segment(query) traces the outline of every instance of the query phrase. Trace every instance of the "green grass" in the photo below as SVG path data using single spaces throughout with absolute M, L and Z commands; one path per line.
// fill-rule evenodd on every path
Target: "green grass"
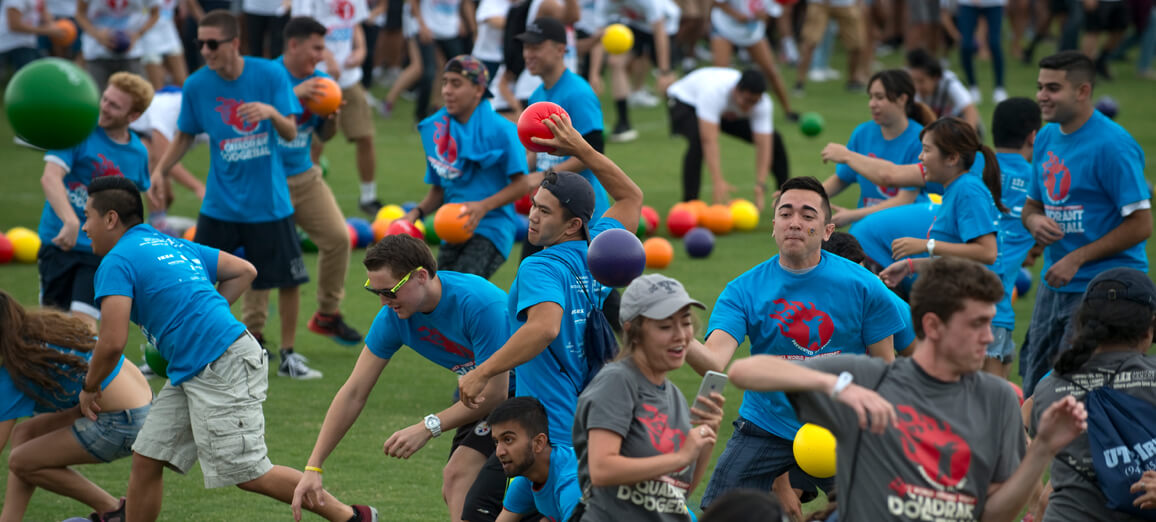
M 441 467 L 447 459 L 451 436 L 438 438 L 406 462 L 384 457 L 381 445 L 391 433 L 449 405 L 456 381 L 454 376 L 409 351 L 401 351 L 386 370 L 361 417 L 326 464 L 326 486 L 343 501 L 372 504 L 381 510 L 386 520 L 438 520 L 447 517 L 441 495 Z M 328 404 L 355 362 L 358 350 L 341 347 L 306 330 L 305 322 L 315 309 L 315 285 L 304 285 L 297 347 L 326 377 L 317 381 L 295 382 L 271 374 L 269 396 L 265 406 L 268 445 L 273 462 L 301 468 L 310 452 Z M 664 214 L 680 195 L 679 173 L 684 142 L 669 137 L 664 108 L 632 111 L 641 139 L 629 144 L 608 144 L 608 154 L 645 190 L 646 202 Z M 779 115 L 776 119 L 789 151 L 793 175 L 829 176 L 834 168 L 819 161 L 819 151 L 827 141 L 845 142 L 854 126 L 869 118 L 863 93 L 847 93 L 840 82 L 809 84 L 806 97 L 792 100 L 798 111 L 819 111 L 828 122 L 824 134 L 815 139 L 805 138 Z M 663 272 L 683 282 L 691 294 L 711 306 L 726 282 L 775 253 L 768 212 L 756 231 L 720 237 L 710 259 L 690 260 L 677 242 L 674 262 Z M 285 520 L 290 514 L 287 506 L 231 488 L 204 490 L 198 469 L 185 476 L 168 472 L 162 520 Z M 420 199 L 425 193 L 421 147 L 411 122 L 412 107 L 404 101 L 391 120 L 376 120 L 377 177 L 382 200 L 394 203 Z M 44 200 L 39 180 L 43 167 L 41 154 L 13 145 L 7 123 L 0 123 L 0 155 L 4 163 L 0 187 L 0 230 L 22 225 L 35 230 Z M 1119 79 L 1096 90 L 1120 101 L 1119 120 L 1145 148 L 1156 142 L 1156 127 L 1151 106 L 1146 105 L 1154 84 L 1136 78 L 1130 67 L 1116 66 Z M 359 216 L 353 148 L 339 137 L 325 151 L 331 165 L 329 181 L 346 216 Z M 342 307 L 349 323 L 366 332 L 379 307 L 376 298 L 358 289 L 365 276 L 356 251 L 347 278 L 347 297 Z M 754 154 L 747 144 L 723 138 L 723 164 L 728 180 L 739 189 L 738 197 L 752 198 Z M 0 286 L 27 305 L 37 302 L 37 273 L 34 265 L 0 265 Z M 89 508 L 50 493 L 37 492 L 26 520 L 47 521 L 88 514 Z M 82 472 L 115 495 L 123 495 L 127 484 L 129 459 L 106 465 L 81 467 Z M 1009 59 L 1007 75 L 1010 95 L 1034 97 L 1036 69 Z M 1016 343 L 1022 342 L 1035 293 L 1017 301 Z M 730 386 L 722 439 L 729 438 L 742 396 Z M 178 192 L 172 215 L 195 216 L 198 205 L 190 192 Z M 671 375 L 684 393 L 694 394 L 699 379 L 688 366 Z M 202 146 L 189 154 L 184 164 L 201 176 L 207 171 L 207 149 Z M 499 287 L 508 288 L 513 279 L 516 263 L 508 261 L 492 279 Z M 139 360 L 142 336 L 134 329 L 125 352 Z M 838 204 L 853 206 L 858 192 L 853 189 L 835 199 Z M 273 312 L 265 335 L 276 342 L 277 314 Z M 990 85 L 990 66 L 980 62 L 981 85 Z M 990 122 L 991 101 L 980 106 L 984 121 Z M 613 104 L 605 102 L 607 124 L 611 125 Z M 309 268 L 316 271 L 315 255 L 306 255 Z M 715 450 L 715 459 L 725 445 L 720 441 Z M 893 55 L 884 61 L 893 66 L 898 58 Z M 793 80 L 793 71 L 786 71 L 787 81 Z M 692 506 L 705 488 L 699 487 Z M 1148 255 L 1156 254 L 1150 242 Z

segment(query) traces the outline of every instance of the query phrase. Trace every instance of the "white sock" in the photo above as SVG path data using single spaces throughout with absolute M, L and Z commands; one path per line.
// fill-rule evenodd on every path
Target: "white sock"
M 362 182 L 360 185 L 360 202 L 368 202 L 377 199 L 376 186 L 376 182 Z

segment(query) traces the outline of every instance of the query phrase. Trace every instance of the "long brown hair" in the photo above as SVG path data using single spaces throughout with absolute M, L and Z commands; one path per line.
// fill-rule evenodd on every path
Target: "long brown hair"
M 1009 211 L 1002 203 L 1001 175 L 995 152 L 980 141 L 974 127 L 957 117 L 944 117 L 926 126 L 920 133 L 921 141 L 925 135 L 930 134 L 935 145 L 945 157 L 954 154 L 959 155 L 964 172 L 972 167 L 977 153 L 982 153 L 985 162 L 982 177 L 983 182 L 989 190 L 1000 213 Z
M 0 289 L 0 362 L 8 372 L 17 388 L 42 405 L 53 405 L 53 397 L 63 399 L 66 391 L 60 382 L 80 380 L 87 371 L 89 365 L 83 358 L 76 355 L 64 353 L 47 346 L 48 343 L 81 352 L 91 352 L 95 346 L 95 334 L 86 322 L 67 313 L 50 309 L 26 310 L 6 292 Z
M 902 69 L 891 69 L 877 72 L 868 80 L 866 90 L 870 96 L 870 87 L 875 81 L 879 81 L 884 90 L 885 96 L 890 102 L 897 102 L 899 95 L 907 95 L 904 110 L 907 117 L 924 126 L 928 125 L 935 120 L 935 113 L 925 104 L 915 101 L 915 87 L 913 79 L 908 72 Z

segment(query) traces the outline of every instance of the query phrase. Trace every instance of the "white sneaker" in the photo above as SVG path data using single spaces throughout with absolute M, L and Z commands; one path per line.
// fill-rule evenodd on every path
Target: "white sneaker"
M 378 105 L 378 101 L 369 90 L 364 90 L 364 96 L 367 104 L 371 107 Z
M 978 86 L 973 86 L 969 89 L 972 99 L 973 103 L 977 104 L 981 103 L 982 99 L 982 94 Z
M 641 89 L 628 94 L 628 104 L 633 107 L 651 108 L 656 107 L 660 104 L 660 100 L 655 96 L 643 89 Z
M 829 67 L 822 70 L 822 71 L 825 76 L 827 80 L 837 80 L 841 79 L 841 73 L 837 70 Z
M 796 64 L 799 58 L 797 45 L 794 38 L 788 37 L 781 40 L 781 44 L 784 60 L 788 65 L 792 65 Z
M 992 98 L 994 103 L 998 104 L 1004 101 L 1009 97 L 1006 89 L 1001 87 L 997 87 L 993 92 Z
M 807 78 L 809 82 L 816 83 L 821 83 L 827 81 L 827 76 L 824 70 L 818 69 L 811 69 L 807 74 Z
M 293 352 L 284 355 L 278 369 L 278 375 L 284 377 L 289 377 L 294 379 L 305 380 L 318 379 L 322 377 L 322 373 L 307 366 L 307 359 L 299 354 Z

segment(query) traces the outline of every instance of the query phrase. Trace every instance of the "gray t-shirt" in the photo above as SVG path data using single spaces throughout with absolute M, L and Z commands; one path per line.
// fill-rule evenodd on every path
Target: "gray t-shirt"
M 1030 432 L 1035 435 L 1041 415 L 1050 405 L 1068 395 L 1083 401 L 1086 392 L 1072 381 L 1090 390 L 1102 387 L 1112 380 L 1111 374 L 1120 368 L 1111 387 L 1156 405 L 1156 358 L 1133 352 L 1110 352 L 1092 355 L 1079 372 L 1059 377 L 1053 373 L 1042 379 L 1035 389 L 1033 409 L 1031 413 Z M 1044 518 L 1044 522 L 1119 521 L 1141 520 L 1130 516 L 1106 508 L 1106 501 L 1097 484 L 1088 480 L 1082 472 L 1095 478 L 1087 433 L 1081 435 L 1059 453 L 1052 463 L 1050 478 L 1054 491 L 1051 495 Z
M 593 487 L 590 477 L 588 455 L 588 429 L 605 429 L 623 436 L 620 454 L 627 457 L 642 458 L 678 451 L 691 428 L 689 410 L 682 392 L 668 379 L 660 386 L 649 382 L 630 359 L 607 363 L 579 396 L 573 430 L 574 447 L 579 459 L 579 483 L 582 490 L 585 509 L 582 521 L 626 521 L 689 522 L 686 500 L 695 467 L 693 463 L 681 470 L 632 485 Z
M 804 366 L 828 373 L 850 372 L 858 385 L 874 389 L 896 407 L 898 428 L 890 427 L 881 435 L 860 431 L 856 413 L 845 404 L 831 400 L 824 392 L 787 393 L 798 413 L 799 421 L 815 423 L 832 431 L 837 441 L 837 484 L 842 522 L 869 521 L 979 520 L 982 514 L 990 484 L 1006 481 L 1018 466 L 1026 450 L 1026 439 L 1015 393 L 1005 381 L 984 373 L 968 374 L 956 382 L 944 382 L 930 376 L 910 358 L 898 359 L 885 372 L 886 362 L 859 355 L 807 360 Z

